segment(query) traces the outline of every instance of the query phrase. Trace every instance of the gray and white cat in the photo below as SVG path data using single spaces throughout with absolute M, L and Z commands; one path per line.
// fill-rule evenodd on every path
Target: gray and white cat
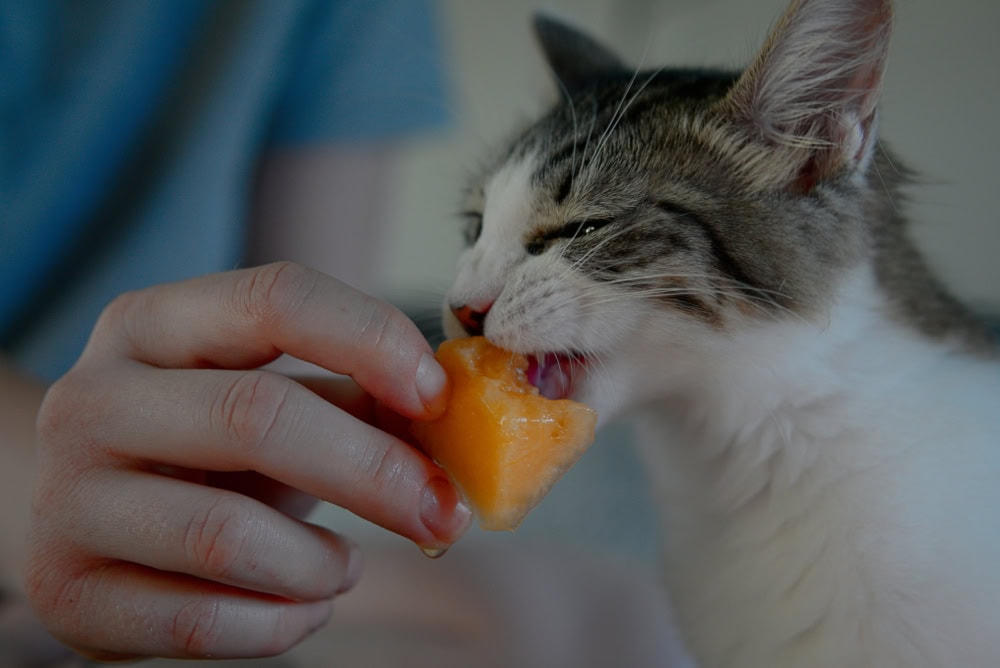
M 659 493 L 665 534 L 665 574 L 685 640 L 703 668 L 1000 667 L 1000 356 L 986 329 L 935 281 L 909 239 L 897 202 L 906 175 L 889 160 L 876 139 L 877 107 L 892 21 L 889 0 L 800 0 L 793 3 L 752 65 L 743 73 L 667 69 L 636 73 L 593 39 L 547 18 L 535 24 L 562 91 L 562 101 L 509 145 L 468 191 L 468 240 L 449 298 L 448 333 L 485 333 L 496 345 L 532 355 L 531 377 L 547 396 L 571 396 L 598 409 L 603 422 L 626 412 L 632 414 Z

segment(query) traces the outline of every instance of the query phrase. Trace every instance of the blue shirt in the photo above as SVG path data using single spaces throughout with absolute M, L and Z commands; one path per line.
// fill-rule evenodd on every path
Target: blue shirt
M 0 344 L 26 368 L 48 379 L 60 375 L 75 361 L 101 308 L 123 291 L 234 267 L 241 262 L 251 178 L 260 153 L 268 147 L 304 143 L 376 140 L 442 122 L 445 108 L 434 21 L 429 5 L 417 0 L 246 0 L 239 2 L 205 2 L 198 0 L 27 0 L 0 2 Z

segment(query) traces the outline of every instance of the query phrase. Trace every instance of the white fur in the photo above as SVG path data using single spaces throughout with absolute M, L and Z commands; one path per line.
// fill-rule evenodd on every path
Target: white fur
M 535 195 L 530 182 L 535 156 L 528 156 L 519 161 L 507 163 L 497 171 L 485 186 L 481 237 L 475 246 L 465 251 L 449 299 L 450 303 L 467 305 L 482 311 L 496 300 L 510 267 L 522 259 L 524 252 L 520 239 L 530 220 L 532 209 L 531 205 Z M 459 327 L 450 335 L 456 335 L 462 331 L 455 320 L 446 320 L 446 327 Z
M 485 334 L 499 345 L 524 352 L 568 349 L 589 351 L 594 360 L 574 384 L 574 397 L 596 407 L 603 423 L 627 409 L 636 413 L 641 443 L 659 491 L 667 542 L 665 571 L 685 637 L 704 668 L 996 667 L 1000 660 L 1000 365 L 925 339 L 892 321 L 869 268 L 861 265 L 843 278 L 834 307 L 819 321 L 788 316 L 764 321 L 733 309 L 721 331 L 570 272 L 556 251 L 530 257 L 521 246 L 537 213 L 530 183 L 532 156 L 501 170 L 488 184 L 482 238 L 461 257 L 458 277 L 448 299 L 453 303 L 492 303 Z
M 925 341 L 885 320 L 871 274 L 860 268 L 843 285 L 841 303 L 823 324 L 790 321 L 758 326 L 725 341 L 711 341 L 683 365 L 681 376 L 665 361 L 647 360 L 646 368 L 686 389 L 647 406 L 639 415 L 641 446 L 652 464 L 661 495 L 668 546 L 666 573 L 686 638 L 705 667 L 876 667 L 997 666 L 1000 655 L 1000 521 L 1000 366 Z

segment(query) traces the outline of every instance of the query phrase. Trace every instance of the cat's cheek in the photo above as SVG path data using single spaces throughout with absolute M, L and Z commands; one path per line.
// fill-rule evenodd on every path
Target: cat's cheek
M 643 385 L 627 367 L 613 358 L 602 358 L 591 361 L 585 371 L 573 379 L 573 391 L 569 398 L 589 406 L 598 413 L 598 429 L 623 416 L 625 412 L 639 400 L 637 392 L 641 393 Z

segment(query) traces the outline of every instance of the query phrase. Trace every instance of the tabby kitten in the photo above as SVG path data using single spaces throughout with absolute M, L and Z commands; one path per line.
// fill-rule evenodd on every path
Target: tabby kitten
M 898 204 L 905 175 L 877 144 L 877 108 L 892 20 L 889 0 L 801 0 L 792 3 L 752 65 L 744 73 L 667 69 L 636 73 L 592 39 L 550 19 L 538 19 L 536 29 L 564 96 L 556 106 L 516 138 L 468 191 L 468 246 L 461 256 L 445 325 L 450 334 L 482 333 L 502 347 L 532 355 L 531 378 L 547 396 L 570 396 L 597 408 L 603 421 L 630 412 L 659 494 L 666 539 L 664 570 L 685 640 L 703 668 L 1000 666 L 1000 357 L 986 330 L 934 280 L 909 238 Z

